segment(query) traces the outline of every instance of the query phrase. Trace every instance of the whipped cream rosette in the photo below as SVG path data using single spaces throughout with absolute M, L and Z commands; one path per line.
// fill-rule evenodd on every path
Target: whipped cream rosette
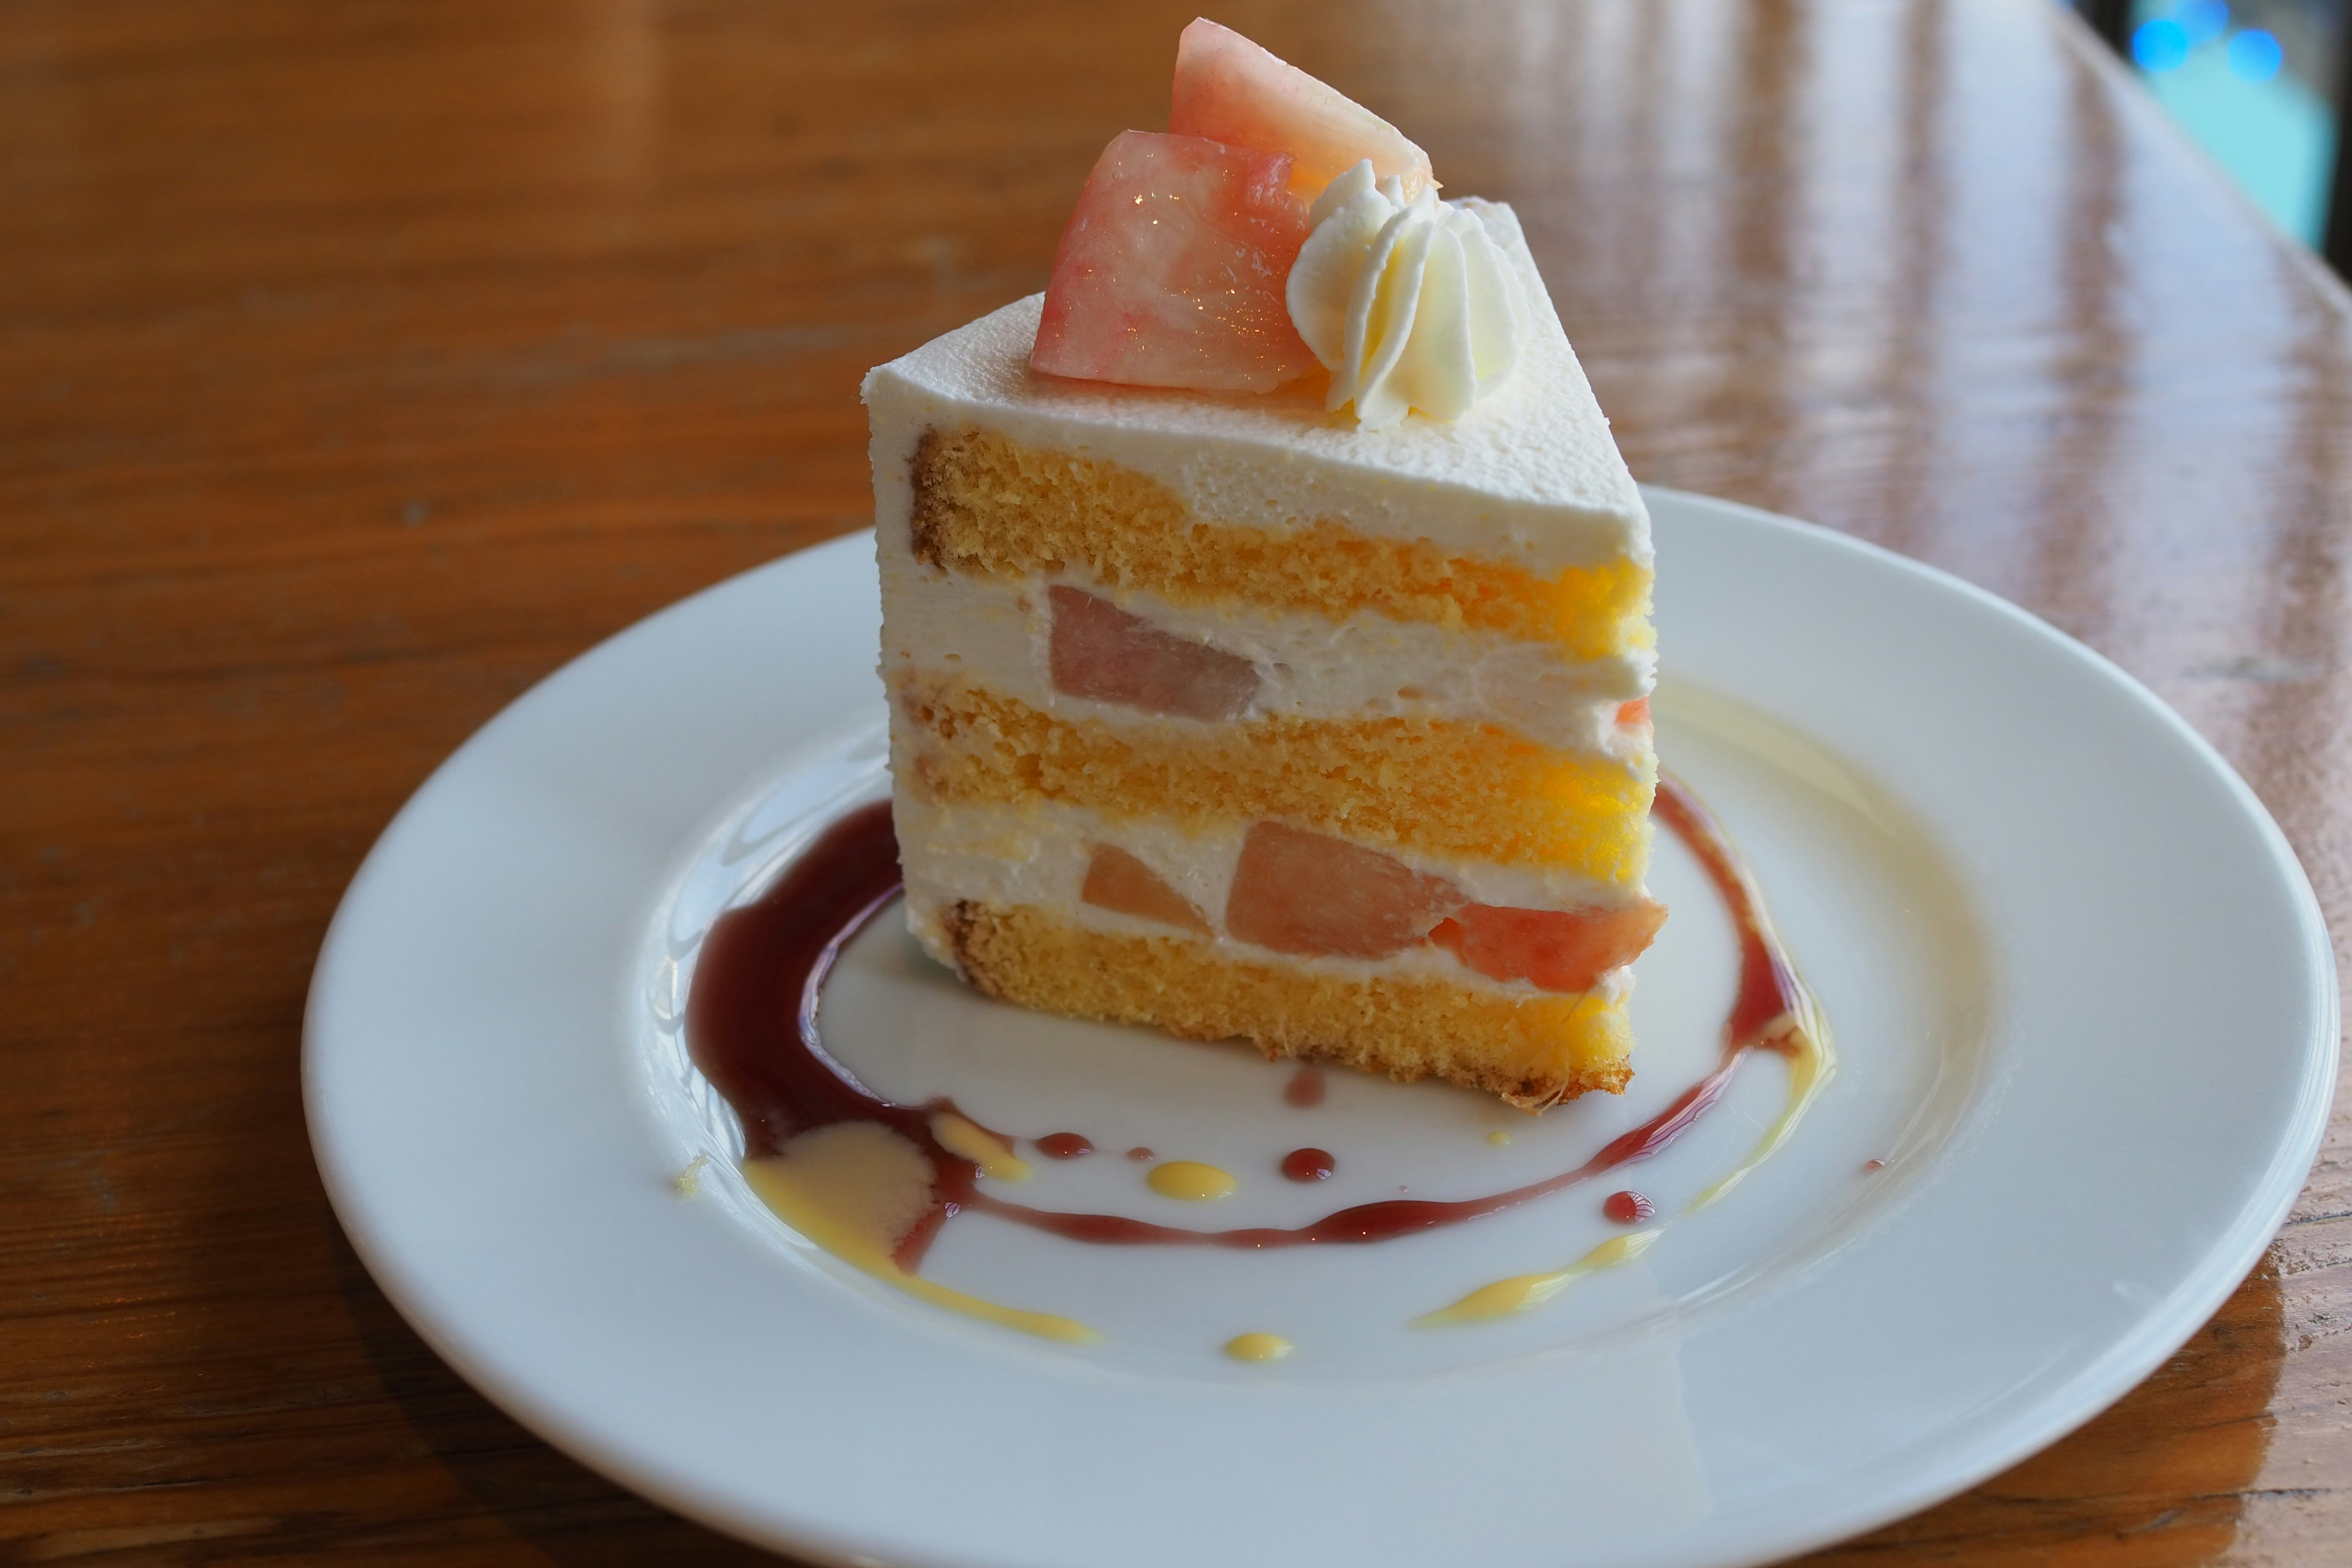
M 1332 374 L 1326 406 L 1334 411 L 1352 404 L 1360 423 L 1375 428 L 1394 423 L 1413 408 L 1439 419 L 1456 420 L 1510 375 L 1517 363 L 1528 318 L 1500 250 L 1479 217 L 1466 207 L 1441 201 L 1430 186 L 1408 200 L 1397 177 L 1378 178 L 1368 158 L 1337 177 L 1308 211 L 1311 231 L 1288 275 L 1286 296 L 1291 321 L 1310 352 Z

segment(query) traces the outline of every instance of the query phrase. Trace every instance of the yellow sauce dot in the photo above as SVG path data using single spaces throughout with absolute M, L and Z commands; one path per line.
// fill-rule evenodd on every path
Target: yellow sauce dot
M 1170 1161 L 1154 1167 L 1145 1178 L 1150 1188 L 1161 1195 L 1182 1200 L 1202 1201 L 1223 1197 L 1235 1191 L 1238 1184 L 1231 1173 L 1213 1166 L 1191 1161 Z
M 1512 1140 L 1507 1132 L 1498 1129 L 1489 1131 L 1486 1135 L 1486 1142 L 1498 1147 L 1510 1145 Z
M 1264 1332 L 1248 1332 L 1235 1337 L 1223 1346 L 1224 1354 L 1234 1359 L 1251 1362 L 1265 1362 L 1277 1360 L 1287 1356 L 1295 1348 L 1291 1342 L 1271 1333 Z

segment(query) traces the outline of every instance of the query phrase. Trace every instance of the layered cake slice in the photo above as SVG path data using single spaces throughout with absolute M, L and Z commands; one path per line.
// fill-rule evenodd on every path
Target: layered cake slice
M 1628 1080 L 1627 968 L 1664 919 L 1643 888 L 1654 767 L 1646 700 L 1653 680 L 1648 520 L 1508 207 L 1439 201 L 1419 151 L 1382 121 L 1223 29 L 1194 23 L 1179 60 L 1178 119 L 1236 123 L 1262 142 L 1294 142 L 1342 172 L 1299 193 L 1291 149 L 1131 131 L 1110 143 L 1081 198 L 1050 285 L 868 375 L 897 826 L 912 929 L 930 952 L 989 994 L 1020 1005 L 1484 1089 L 1531 1108 Z

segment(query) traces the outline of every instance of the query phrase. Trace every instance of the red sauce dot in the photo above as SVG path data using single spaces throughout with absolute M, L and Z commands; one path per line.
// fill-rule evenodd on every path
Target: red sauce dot
M 1053 1159 L 1065 1160 L 1079 1157 L 1093 1152 L 1093 1145 L 1085 1136 L 1073 1132 L 1057 1132 L 1036 1139 L 1034 1143 L 1039 1152 Z
M 1125 1156 L 1131 1161 L 1147 1162 L 1155 1158 L 1153 1151 L 1147 1147 L 1138 1146 L 1128 1150 Z
M 1885 1163 L 1884 1160 L 1874 1158 L 1864 1163 L 1862 1168 L 1865 1173 L 1877 1172 L 1885 1168 Z
M 1294 1150 L 1283 1159 L 1280 1169 L 1286 1177 L 1295 1182 L 1306 1183 L 1319 1182 L 1332 1175 L 1336 1167 L 1333 1156 L 1326 1151 L 1309 1147 Z
M 1295 1108 L 1307 1109 L 1318 1105 L 1324 1100 L 1326 1086 L 1321 1068 L 1308 1062 L 1298 1067 L 1286 1086 L 1283 1096 L 1287 1103 Z
M 1621 1225 L 1637 1224 L 1651 1218 L 1655 1213 L 1654 1205 L 1645 1195 L 1629 1189 L 1611 1194 L 1602 1203 L 1602 1212 L 1607 1218 Z

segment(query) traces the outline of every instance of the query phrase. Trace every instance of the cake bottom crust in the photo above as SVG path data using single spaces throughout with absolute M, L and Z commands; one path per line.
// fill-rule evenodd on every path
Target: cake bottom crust
M 1496 1095 L 1524 1109 L 1538 1110 L 1592 1090 L 1621 1091 L 1631 1077 L 1625 1003 L 1594 994 L 1505 997 L 1424 975 L 1376 976 L 1360 981 L 1228 957 L 1185 938 L 1118 934 L 1083 928 L 1034 905 L 1004 906 L 965 900 L 940 910 L 940 926 L 952 959 L 969 983 L 991 996 L 1052 1013 L 1151 1026 L 1194 1040 L 1247 1039 L 1271 1058 L 1329 1060 L 1406 1081 L 1430 1077 Z

